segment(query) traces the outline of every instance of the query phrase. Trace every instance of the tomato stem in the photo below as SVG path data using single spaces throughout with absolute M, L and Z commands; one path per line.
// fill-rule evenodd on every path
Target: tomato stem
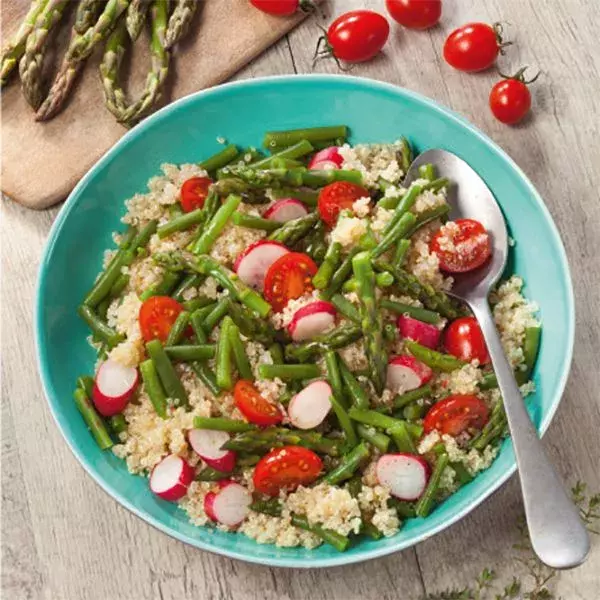
M 505 79 L 511 79 L 519 81 L 524 84 L 528 85 L 534 82 L 538 79 L 541 74 L 541 70 L 538 71 L 535 76 L 528 80 L 525 79 L 524 75 L 525 71 L 530 67 L 524 66 L 517 71 L 514 75 L 507 75 L 498 70 L 500 76 Z
M 335 55 L 332 47 L 327 40 L 327 31 L 320 25 L 317 26 L 323 31 L 323 35 L 318 38 L 318 39 L 313 58 L 312 69 L 321 58 L 333 58 L 335 61 L 339 70 L 346 72 L 350 72 L 353 68 L 344 66 Z M 320 47 L 324 45 L 324 49 Z
M 493 24 L 493 28 L 495 33 L 499 49 L 501 55 L 504 55 L 504 49 L 514 43 L 511 41 L 505 42 L 503 38 L 504 28 L 502 22 L 497 22 Z

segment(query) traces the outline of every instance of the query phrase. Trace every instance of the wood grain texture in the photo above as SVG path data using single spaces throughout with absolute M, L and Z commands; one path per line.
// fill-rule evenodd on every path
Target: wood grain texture
M 36 213 L 4 201 L 2 225 L 2 403 L 2 597 L 13 599 L 169 600 L 194 599 L 226 600 L 391 599 L 416 600 L 426 593 L 467 585 L 484 566 L 493 567 L 506 583 L 521 568 L 514 562 L 512 544 L 518 540 L 515 524 L 522 510 L 516 477 L 459 523 L 412 549 L 387 558 L 358 565 L 318 571 L 278 570 L 249 565 L 195 550 L 168 538 L 128 513 L 96 487 L 71 456 L 49 414 L 36 373 L 31 320 L 35 279 L 43 244 L 56 210 Z M 598 245 L 600 225 L 600 107 L 596 100 L 600 69 L 600 57 L 596 37 L 600 24 L 592 0 L 446 0 L 443 25 L 431 32 L 419 33 L 394 28 L 385 56 L 353 70 L 353 74 L 393 82 L 421 92 L 461 112 L 504 147 L 538 187 L 562 234 L 572 268 L 577 306 L 577 327 L 573 367 L 563 402 L 544 442 L 565 481 L 586 480 L 592 489 L 600 490 L 600 401 L 600 299 Z M 517 44 L 502 63 L 505 71 L 527 64 L 541 67 L 545 74 L 534 88 L 534 114 L 523 125 L 511 129 L 496 122 L 487 109 L 487 94 L 496 77 L 492 72 L 469 76 L 450 70 L 440 59 L 442 40 L 455 25 L 474 19 L 488 20 L 505 19 L 515 24 L 510 33 Z M 310 70 L 314 43 L 319 31 L 314 21 L 299 27 L 236 76 L 240 78 Z M 555 591 L 566 600 L 597 600 L 600 583 L 600 542 L 597 538 L 591 555 L 584 567 L 558 575 Z M 367 6 L 381 9 L 383 1 L 337 0 L 328 4 L 333 15 L 349 7 Z M 334 63 L 320 62 L 316 71 L 335 72 Z
M 2 95 L 2 120 L 1 133 L 4 143 L 2 166 L 2 192 L 30 208 L 42 209 L 63 200 L 83 175 L 126 131 L 103 106 L 102 87 L 98 71 L 101 53 L 98 49 L 89 60 L 64 110 L 51 121 L 40 123 L 34 122 L 32 110 L 22 97 L 18 81 L 13 81 Z M 163 102 L 168 102 L 224 81 L 281 37 L 302 19 L 303 15 L 281 18 L 272 17 L 255 10 L 248 2 L 237 0 L 198 0 L 200 5 L 194 20 L 191 33 L 175 51 Z M 2 5 L 3 32 L 11 34 L 18 26 L 29 5 L 29 0 L 6 0 Z M 130 71 L 137 90 L 143 85 L 148 69 L 147 41 L 142 38 L 134 47 Z M 63 27 L 60 36 L 64 48 L 69 27 Z M 25 148 L 28 160 L 23 160 Z

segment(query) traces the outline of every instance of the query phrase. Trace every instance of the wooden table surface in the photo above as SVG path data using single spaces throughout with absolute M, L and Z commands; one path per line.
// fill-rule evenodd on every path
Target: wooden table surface
M 523 571 L 511 546 L 518 539 L 516 523 L 522 511 L 518 483 L 515 477 L 473 513 L 437 536 L 399 554 L 366 563 L 327 570 L 279 570 L 247 564 L 193 549 L 163 535 L 121 507 L 94 484 L 69 452 L 48 411 L 37 373 L 32 330 L 33 303 L 37 269 L 46 237 L 58 210 L 33 213 L 5 199 L 3 203 L 2 236 L 2 594 L 3 598 L 123 600 L 238 599 L 413 599 L 448 588 L 466 586 L 485 566 L 492 567 L 504 583 Z M 395 83 L 423 93 L 463 114 L 495 140 L 515 159 L 537 186 L 561 231 L 572 269 L 577 306 L 577 325 L 574 361 L 564 400 L 545 438 L 545 446 L 563 478 L 570 484 L 583 478 L 594 491 L 600 491 L 600 297 L 598 248 L 600 225 L 600 52 L 597 38 L 600 27 L 596 0 L 446 0 L 442 25 L 431 32 L 412 32 L 394 27 L 383 56 L 353 70 L 354 74 Z M 516 43 L 501 62 L 504 71 L 514 71 L 525 63 L 544 70 L 539 82 L 533 86 L 533 114 L 522 126 L 509 128 L 495 121 L 487 107 L 488 93 L 497 76 L 492 72 L 468 76 L 451 70 L 440 58 L 444 35 L 461 23 L 474 20 L 511 22 L 510 36 Z M 305 23 L 237 75 L 238 79 L 311 70 L 312 51 L 319 31 L 314 20 Z M 586 565 L 555 577 L 555 592 L 567 600 L 597 600 L 600 587 L 600 538 L 596 541 Z M 329 3 L 330 15 L 361 6 L 383 10 L 383 0 L 337 0 Z M 334 62 L 320 62 L 315 71 L 336 72 Z

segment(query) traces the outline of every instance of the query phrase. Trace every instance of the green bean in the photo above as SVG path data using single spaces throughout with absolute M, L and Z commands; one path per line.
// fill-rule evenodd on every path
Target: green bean
M 140 371 L 144 385 L 144 388 L 153 406 L 156 413 L 163 419 L 167 419 L 167 398 L 155 367 L 153 360 L 147 359 L 140 364 Z
M 353 498 L 357 498 L 363 488 L 362 479 L 360 474 L 356 474 L 350 479 L 345 482 L 344 486 Z
M 112 328 L 96 314 L 90 306 L 83 304 L 78 309 L 78 314 L 86 323 L 97 338 L 107 344 L 109 348 L 114 347 L 124 339 L 122 335 Z
M 416 505 L 415 509 L 416 515 L 423 518 L 427 516 L 431 510 L 440 485 L 441 478 L 444 470 L 448 466 L 449 458 L 447 454 L 442 454 L 437 460 L 434 468 L 426 488 Z
M 249 164 L 258 160 L 264 157 L 264 153 L 260 151 L 254 147 L 248 147 L 243 150 L 241 154 L 242 154 L 242 159 L 244 163 Z
M 358 442 L 357 432 L 355 430 L 353 422 L 350 419 L 342 403 L 335 395 L 330 396 L 330 401 L 340 426 L 340 427 L 344 433 L 345 439 L 345 448 L 354 448 Z
M 399 409 L 403 408 L 408 405 L 420 399 L 425 398 L 431 395 L 432 389 L 430 385 L 427 384 L 418 388 L 407 392 L 403 394 L 396 395 L 393 402 L 394 408 Z
M 368 442 L 378 449 L 381 453 L 386 453 L 388 449 L 391 438 L 373 428 L 357 422 L 356 429 L 357 434 L 360 438 Z
M 77 386 L 85 391 L 86 395 L 91 399 L 92 398 L 93 390 L 95 384 L 93 376 L 84 375 L 77 378 Z
M 304 516 L 293 514 L 291 519 L 292 525 L 310 532 L 318 536 L 325 542 L 333 546 L 337 550 L 341 552 L 346 551 L 350 544 L 348 537 L 342 535 L 332 530 L 323 528 L 321 525 L 317 524 L 310 525 L 307 518 Z
M 427 405 L 416 402 L 404 407 L 402 414 L 403 418 L 409 421 L 415 421 L 419 420 L 423 418 L 427 412 L 429 407 Z
M 205 361 L 215 357 L 216 353 L 216 344 L 201 344 L 199 345 L 166 346 L 165 351 L 171 360 L 188 362 L 199 361 Z
M 275 517 L 280 517 L 282 512 L 282 508 L 281 501 L 277 498 L 271 498 L 267 500 L 259 500 L 254 502 L 250 505 L 250 509 L 255 512 L 266 514 Z
M 435 168 L 433 164 L 429 163 L 425 164 L 419 166 L 418 171 L 420 177 L 429 181 L 433 181 L 435 178 Z
M 202 233 L 194 245 L 193 252 L 196 254 L 204 254 L 208 253 L 226 226 L 231 216 L 236 210 L 241 202 L 241 197 L 233 194 L 227 198 L 216 212 L 211 220 L 207 224 Z
M 539 348 L 541 333 L 541 326 L 536 326 L 534 327 L 528 327 L 525 329 L 524 346 L 523 348 L 524 362 L 526 366 L 525 375 L 525 382 L 528 381 L 535 365 Z
M 231 338 L 229 334 L 229 328 L 232 323 L 230 316 L 226 316 L 223 320 L 217 345 L 215 371 L 216 369 L 216 381 L 220 389 L 225 390 L 231 390 L 233 387 L 233 379 L 232 372 L 233 368 L 232 359 L 232 355 Z
M 210 173 L 216 171 L 221 168 L 234 161 L 239 155 L 239 151 L 235 145 L 229 145 L 220 151 L 207 159 L 199 163 L 199 167 Z
M 167 396 L 173 400 L 177 406 L 184 406 L 187 408 L 189 405 L 187 394 L 176 372 L 159 340 L 154 339 L 146 344 L 146 348 L 148 355 L 152 360 Z
M 409 212 L 415 203 L 418 197 L 422 192 L 422 187 L 413 183 L 401 199 L 392 216 L 392 217 L 386 226 L 383 231 L 384 238 L 395 228 L 399 220 L 406 214 L 413 214 Z M 414 225 L 414 220 L 410 225 Z
M 458 462 L 453 462 L 448 465 L 455 471 L 456 475 L 455 478 L 461 486 L 466 484 L 473 480 L 473 477 L 462 463 Z
M 319 192 L 317 190 L 306 188 L 289 188 L 283 187 L 271 190 L 272 197 L 276 199 L 289 198 L 293 198 L 299 200 L 308 206 L 313 207 L 317 206 Z
M 412 437 L 417 438 L 422 434 L 422 427 L 418 425 L 407 423 L 404 421 L 385 415 L 374 410 L 362 410 L 352 406 L 348 413 L 350 418 L 364 424 L 372 426 L 384 430 L 389 433 L 393 429 L 403 423 Z
M 276 221 L 255 216 L 248 215 L 243 213 L 235 212 L 232 216 L 232 221 L 235 225 L 246 228 L 265 231 L 272 232 L 282 227 L 283 223 Z
M 163 239 L 171 235 L 176 232 L 184 231 L 204 222 L 206 214 L 202 207 L 183 214 L 172 219 L 157 229 L 158 238 Z
M 73 395 L 75 403 L 85 422 L 101 450 L 106 450 L 114 445 L 107 430 L 102 418 L 97 412 L 93 404 L 83 388 L 77 387 Z
M 410 248 L 411 244 L 410 239 L 399 239 L 394 254 L 393 261 L 393 265 L 397 267 L 402 267 L 406 256 Z
M 190 312 L 195 312 L 195 311 L 209 306 L 214 308 L 215 302 L 211 299 L 203 296 L 199 296 L 187 301 L 182 302 L 184 309 Z
M 195 311 L 191 314 L 190 321 L 191 326 L 193 330 L 198 344 L 206 344 L 208 340 L 207 336 L 203 328 L 204 317 L 202 316 L 201 309 Z
M 393 227 L 390 228 L 378 244 L 372 251 L 372 257 L 376 258 L 383 254 L 401 239 L 407 237 L 407 234 L 417 221 L 415 215 L 409 212 L 406 212 L 397 220 Z
M 182 274 L 170 271 L 166 271 L 163 275 L 163 277 L 160 282 L 145 290 L 140 296 L 140 300 L 144 301 L 154 296 L 165 296 L 169 295 L 179 282 Z
M 183 295 L 186 290 L 197 287 L 201 285 L 203 281 L 203 277 L 197 273 L 193 273 L 181 279 L 177 286 L 171 291 L 171 294 L 174 299 L 181 302 L 183 299 Z
M 190 315 L 189 311 L 183 310 L 178 315 L 169 332 L 166 342 L 166 346 L 176 346 L 180 341 L 183 337 L 188 326 L 190 319 Z
M 207 466 L 198 473 L 195 478 L 196 481 L 211 482 L 216 482 L 230 477 L 229 473 L 222 472 L 215 469 L 211 467 Z
M 273 343 L 268 350 L 270 354 L 273 364 L 278 365 L 284 364 L 284 357 L 283 350 L 280 344 L 276 343 Z
M 255 169 L 259 169 L 278 168 L 278 161 L 283 160 L 292 160 L 300 158 L 309 154 L 314 151 L 314 148 L 308 140 L 302 139 L 293 144 L 286 147 L 266 158 L 250 164 L 249 166 Z M 288 168 L 288 165 L 284 163 L 284 168 Z M 299 163 L 298 167 L 303 163 Z
M 409 305 L 386 299 L 382 299 L 380 302 L 381 307 L 397 314 L 406 315 L 423 322 L 436 325 L 441 322 L 441 316 L 436 312 L 422 308 Z
M 203 328 L 206 334 L 210 334 L 217 325 L 228 313 L 230 301 L 228 297 L 222 297 L 212 309 L 208 312 L 204 318 Z
M 338 466 L 324 477 L 323 480 L 331 485 L 335 485 L 342 481 L 351 477 L 359 467 L 362 461 L 370 455 L 369 450 L 365 443 L 361 442 L 351 451 L 347 454 L 343 456 Z
M 228 332 L 234 358 L 240 378 L 248 380 L 252 380 L 253 378 L 252 368 L 248 359 L 245 348 L 240 336 L 240 329 L 231 321 Z
M 117 436 L 121 433 L 126 432 L 128 426 L 127 422 L 125 418 L 122 414 L 112 415 L 108 420 L 109 426 L 112 432 Z
M 260 378 L 265 379 L 273 379 L 278 378 L 284 381 L 289 381 L 311 379 L 321 376 L 320 368 L 315 364 L 293 364 L 295 365 L 283 364 L 279 365 L 273 364 L 261 364 L 258 369 Z
M 343 146 L 346 142 L 346 136 L 340 136 L 331 139 L 315 141 L 312 142 L 315 150 L 320 150 L 331 147 L 339 147 Z
M 385 339 L 389 342 L 395 342 L 398 338 L 398 330 L 396 325 L 392 323 L 385 323 L 383 330 L 383 335 Z
M 410 144 L 407 138 L 401 137 L 402 147 L 400 151 L 399 164 L 404 174 L 407 173 L 413 160 L 413 152 Z
M 405 237 L 410 238 L 421 228 L 425 225 L 448 214 L 450 210 L 450 206 L 446 204 L 444 205 L 438 206 L 427 210 L 419 215 L 414 225 L 406 232 Z
M 389 498 L 388 501 L 388 506 L 396 510 L 399 518 L 404 519 L 412 518 L 416 517 L 415 502 L 410 502 L 404 501 L 394 498 Z
M 334 272 L 329 285 L 323 294 L 323 297 L 328 298 L 332 296 L 341 289 L 344 283 L 348 278 L 352 272 L 352 259 L 361 251 L 360 248 L 353 248 L 342 262 L 338 269 Z
M 127 286 L 130 280 L 130 275 L 122 273 L 116 280 L 113 284 L 109 293 L 108 297 L 109 301 L 114 299 L 120 296 Z
M 254 425 L 241 420 L 237 420 L 223 417 L 194 417 L 194 428 L 224 431 L 232 433 L 237 433 L 253 431 L 259 429 Z
M 365 535 L 374 540 L 378 540 L 382 538 L 383 534 L 371 521 L 363 519 L 361 528 L 359 532 Z
M 343 403 L 344 396 L 343 385 L 340 372 L 338 365 L 338 360 L 337 353 L 332 350 L 328 350 L 324 355 L 327 373 L 327 378 L 334 394 L 339 401 Z
M 324 259 L 313 279 L 313 284 L 317 289 L 322 290 L 328 286 L 335 271 L 341 263 L 341 253 L 342 247 L 339 242 L 332 242 L 328 248 Z
M 348 300 L 344 296 L 340 294 L 334 294 L 330 299 L 331 305 L 332 303 L 338 312 L 356 324 L 360 324 L 360 316 L 357 308 Z
M 194 362 L 190 364 L 197 376 L 205 386 L 214 396 L 218 396 L 221 390 L 217 384 L 216 380 L 216 376 L 213 371 L 209 368 L 207 364 L 199 362 Z
M 339 126 L 332 126 L 280 131 L 272 131 L 265 134 L 263 142 L 264 147 L 271 150 L 279 148 L 284 148 L 305 140 L 311 142 L 316 142 L 338 138 L 347 138 L 348 134 L 348 128 L 343 125 Z
M 346 365 L 343 360 L 339 360 L 339 369 L 346 389 L 351 398 L 354 407 L 360 409 L 368 409 L 370 404 L 368 396 L 365 390 L 361 386 Z
M 413 356 L 431 368 L 437 371 L 450 372 L 461 368 L 467 363 L 451 355 L 441 353 L 421 345 L 411 340 L 406 340 L 406 346 Z
M 387 429 L 388 433 L 394 441 L 399 452 L 416 454 L 417 453 L 415 445 L 412 438 L 407 429 L 405 421 L 400 421 L 395 425 Z

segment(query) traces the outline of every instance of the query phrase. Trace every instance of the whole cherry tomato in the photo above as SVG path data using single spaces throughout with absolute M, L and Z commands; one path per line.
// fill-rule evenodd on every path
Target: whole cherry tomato
M 389 13 L 395 21 L 407 28 L 422 30 L 430 28 L 436 25 L 440 20 L 442 9 L 442 0 L 386 0 L 386 6 Z
M 457 29 L 450 34 L 445 42 L 443 51 L 446 62 L 451 66 L 461 71 L 472 72 L 484 70 L 493 65 L 499 52 L 510 43 L 504 43 L 501 36 L 502 30 L 501 24 L 497 23 L 492 26 L 485 23 L 476 22 L 467 24 Z
M 514 124 L 520 121 L 526 116 L 530 109 L 531 105 L 531 95 L 527 86 L 538 78 L 540 73 L 536 74 L 533 78 L 527 81 L 523 78 L 526 68 L 522 68 L 513 76 L 507 77 L 494 85 L 490 93 L 489 102 L 491 111 L 498 120 L 506 124 Z
M 273 15 L 280 16 L 288 16 L 294 14 L 300 6 L 300 0 L 250 0 L 250 3 L 255 7 L 263 12 Z
M 446 329 L 444 335 L 444 346 L 447 352 L 460 359 L 469 362 L 476 359 L 482 364 L 490 363 L 490 359 L 482 332 L 477 320 L 473 317 L 462 317 L 451 322 Z

